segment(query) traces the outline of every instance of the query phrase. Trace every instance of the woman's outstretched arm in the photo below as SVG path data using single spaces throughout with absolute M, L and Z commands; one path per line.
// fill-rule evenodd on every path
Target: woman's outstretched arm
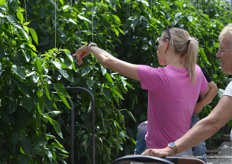
M 89 46 L 85 45 L 81 47 L 80 47 L 73 56 L 76 56 L 78 60 L 79 64 L 79 65 L 83 63 L 82 59 L 86 56 L 88 55 L 92 52 L 93 54 L 100 64 L 102 64 L 105 68 L 118 72 L 122 75 L 135 80 L 139 80 L 137 69 L 137 65 L 126 62 L 116 58 L 106 51 L 102 49 L 95 45 Z

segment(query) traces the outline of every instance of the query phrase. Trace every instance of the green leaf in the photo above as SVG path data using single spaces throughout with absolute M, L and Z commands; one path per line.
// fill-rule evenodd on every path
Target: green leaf
M 37 103 L 37 109 L 39 114 L 42 115 L 43 113 L 43 112 L 45 101 L 43 97 L 40 97 L 39 99 L 39 103 Z
M 26 108 L 29 113 L 31 113 L 31 111 L 33 107 L 33 103 L 31 99 L 25 96 L 22 98 L 22 105 Z
M 13 79 L 12 82 L 13 82 L 18 86 L 19 90 L 21 90 L 24 95 L 29 95 L 28 86 L 24 83 L 22 83 L 16 79 Z
M 30 24 L 30 22 L 24 22 L 23 25 L 26 26 Z
M 74 82 L 74 77 L 72 71 L 68 70 L 59 70 L 59 71 L 64 78 L 71 82 Z
M 82 69 L 81 72 L 81 76 L 84 77 L 86 75 L 92 70 L 91 67 L 86 67 Z
M 43 92 L 39 89 L 37 91 L 37 95 L 38 97 L 42 97 L 43 96 Z
M 54 83 L 55 90 L 56 90 L 59 97 L 68 108 L 71 109 L 71 108 L 65 96 L 70 97 L 67 92 L 64 88 L 64 86 L 59 83 Z
M 36 32 L 33 28 L 29 28 L 31 34 L 33 39 L 38 46 L 38 38 Z
M 48 99 L 51 100 L 50 94 L 48 89 L 46 85 L 43 86 L 43 87 L 45 91 L 45 93 Z
M 161 1 L 161 2 L 163 6 L 164 6 L 168 9 L 170 9 L 169 4 L 164 0 Z
M 15 101 L 11 101 L 9 105 L 9 113 L 12 113 L 16 111 L 17 107 L 17 105 Z
M 127 110 L 128 115 L 130 116 L 132 120 L 136 123 L 136 119 L 135 118 L 131 112 Z
M 88 79 L 86 82 L 89 89 L 92 89 L 92 87 L 94 84 L 95 83 L 93 79 Z
M 25 38 L 29 41 L 30 40 L 28 33 L 23 29 L 20 29 L 20 30 L 23 34 Z M 31 42 L 29 42 L 29 43 L 30 43 Z
M 53 157 L 52 153 L 50 153 L 52 152 L 48 150 L 47 152 L 46 150 L 47 156 L 48 157 L 51 162 L 53 158 Z
M 0 44 L 0 59 L 4 57 L 5 56 L 5 52 L 3 48 L 2 48 Z
M 59 93 L 58 94 L 59 97 L 68 108 L 71 109 L 71 108 L 65 96 Z
M 101 71 L 103 76 L 106 74 L 107 70 L 105 67 L 101 66 Z
M 142 3 L 148 7 L 149 7 L 149 5 L 147 1 L 143 0 L 137 0 L 137 1 Z
M 112 15 L 117 22 L 120 23 L 121 23 L 121 22 L 120 18 L 116 15 Z
M 70 51 L 68 51 L 64 50 L 65 53 L 69 60 L 72 62 L 74 61 L 73 58 L 73 57 L 70 53 Z
M 111 83 L 115 83 L 114 82 L 111 77 L 109 73 L 105 73 L 105 76 L 107 80 Z
M 23 50 L 22 51 L 24 56 L 27 62 L 29 62 L 31 58 L 31 56 Z
M 13 72 L 17 74 L 21 79 L 25 79 L 26 74 L 24 70 L 24 69 L 19 66 L 15 65 L 12 65 Z
M 74 68 L 76 68 L 75 67 L 74 62 L 72 62 L 68 59 L 64 59 L 64 60 L 62 64 L 62 68 L 65 69 L 63 68 L 67 68 L 71 70 L 72 70 L 72 68 L 74 71 L 75 69 L 74 70 L 73 68 L 73 65 L 74 65 Z
M 47 145 L 48 141 L 48 139 L 44 136 L 43 136 L 39 138 L 38 141 L 38 146 L 41 146 L 42 147 Z M 45 117 L 46 117 L 46 116 L 45 115 Z
M 61 114 L 63 112 L 59 111 L 52 111 L 47 114 L 49 114 L 53 117 L 55 117 Z
M 60 93 L 66 96 L 70 97 L 64 87 L 61 83 L 55 83 L 53 84 L 55 88 L 55 90 L 58 92 L 56 93 Z
M 116 10 L 116 8 L 117 0 L 110 0 L 110 6 L 114 9 L 112 10 Z
M 5 5 L 6 1 L 7 0 L 0 0 L 0 5 Z
M 41 152 L 42 150 L 40 147 L 36 146 L 35 145 L 32 149 L 32 153 L 36 155 L 37 154 Z
M 53 64 L 57 69 L 62 70 L 62 64 L 60 62 L 56 61 L 52 61 Z
M 90 20 L 78 14 L 77 17 L 78 15 L 79 19 L 83 20 L 89 23 L 92 23 Z
M 119 31 L 115 28 L 112 28 L 112 31 L 114 31 L 117 37 L 119 35 Z
M 72 19 L 70 17 L 69 22 L 70 22 L 76 25 L 76 22 Z
M 30 153 L 32 148 L 32 144 L 29 138 L 25 136 L 23 136 L 22 139 L 22 147 L 24 151 L 28 154 Z
M 35 61 L 37 72 L 40 74 L 42 74 L 42 66 L 41 62 L 37 56 L 36 59 L 36 63 Z
M 58 122 L 50 117 L 48 115 L 47 117 L 49 121 L 53 126 L 58 135 L 62 138 L 63 138 L 63 136 Z
M 20 160 L 20 164 L 30 163 L 28 162 L 30 162 L 30 158 L 24 155 L 21 156 L 19 162 Z
M 121 99 L 124 100 L 124 99 L 120 93 L 115 89 L 114 88 L 110 90 Z
M 211 63 L 209 63 L 209 62 L 203 48 L 199 47 L 199 51 L 202 59 L 209 65 L 211 65 Z
M 59 0 L 62 5 L 64 5 L 64 1 L 63 0 Z
M 22 12 L 24 11 L 20 6 L 17 10 L 17 16 L 20 21 L 20 23 L 23 23 L 24 22 L 24 18 Z
M 19 133 L 15 132 L 13 132 L 12 136 L 12 140 L 13 144 L 16 144 L 19 140 L 19 136 L 20 138 Z
M 16 12 L 17 8 L 18 10 L 19 5 L 17 1 L 15 0 L 11 0 L 8 2 L 11 9 L 15 12 Z

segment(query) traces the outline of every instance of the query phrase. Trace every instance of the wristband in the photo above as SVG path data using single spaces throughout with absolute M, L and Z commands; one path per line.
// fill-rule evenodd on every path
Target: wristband
M 91 51 L 90 48 L 92 46 L 97 46 L 97 44 L 92 42 L 91 42 L 87 44 L 87 47 L 89 51 Z

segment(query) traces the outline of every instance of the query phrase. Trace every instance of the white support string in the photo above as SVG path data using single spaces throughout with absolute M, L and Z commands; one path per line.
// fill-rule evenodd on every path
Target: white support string
M 151 10 L 151 18 L 152 16 L 152 0 L 150 0 Z
M 56 18 L 57 16 L 56 11 L 57 7 L 56 0 L 55 1 L 55 49 L 56 47 L 56 34 L 57 36 L 56 31 Z
M 93 0 L 92 1 L 92 42 L 94 42 L 93 37 L 93 22 L 94 24 L 93 19 Z
M 25 10 L 25 19 L 27 23 L 27 11 L 26 0 L 24 0 Z

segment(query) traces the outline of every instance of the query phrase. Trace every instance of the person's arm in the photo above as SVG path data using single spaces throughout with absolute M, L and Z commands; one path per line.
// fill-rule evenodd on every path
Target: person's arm
M 186 134 L 176 141 L 175 141 L 177 153 L 183 152 L 184 151 L 194 146 L 207 139 L 214 134 L 229 121 L 232 117 L 232 109 L 231 111 L 232 103 L 232 97 L 230 96 L 222 96 L 222 97 L 216 106 L 213 110 L 208 116 L 201 120 L 190 129 Z M 173 150 L 167 147 L 163 149 L 148 149 L 141 155 L 149 155 L 159 157 L 167 156 L 171 156 L 175 154 Z
M 203 108 L 205 106 L 210 103 L 211 103 L 211 102 L 216 95 L 218 91 L 218 88 L 216 84 L 212 81 L 208 83 L 209 90 L 207 94 L 204 96 L 200 96 L 200 100 L 196 105 L 195 110 L 194 108 L 194 113 L 198 114 Z
M 90 54 L 91 51 L 93 54 L 99 62 L 101 64 L 106 68 L 118 72 L 122 75 L 135 80 L 139 80 L 137 69 L 137 65 L 133 64 L 120 60 L 116 58 L 106 51 L 94 45 L 89 47 L 89 50 L 86 44 L 85 46 L 80 47 L 77 51 L 73 56 L 76 56 L 78 60 L 79 64 L 79 65 L 83 63 L 82 59 L 86 56 Z

